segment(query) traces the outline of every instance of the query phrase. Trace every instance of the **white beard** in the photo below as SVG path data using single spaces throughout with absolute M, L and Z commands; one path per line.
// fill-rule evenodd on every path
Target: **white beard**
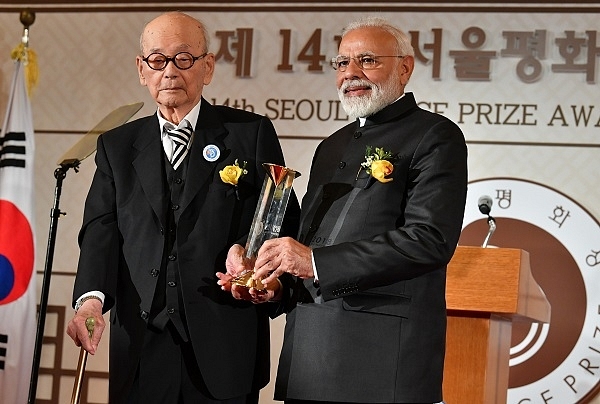
M 353 80 L 344 82 L 338 90 L 338 95 L 344 110 L 351 119 L 355 119 L 361 117 L 367 117 L 374 114 L 394 102 L 402 93 L 399 84 L 393 78 L 389 78 L 387 81 L 381 84 L 376 84 L 366 80 Z M 368 86 L 372 89 L 370 95 L 354 96 L 346 96 L 345 89 L 354 86 Z

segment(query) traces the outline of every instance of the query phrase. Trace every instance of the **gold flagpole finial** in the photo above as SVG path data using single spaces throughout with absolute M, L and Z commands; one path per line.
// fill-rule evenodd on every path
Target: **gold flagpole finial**
M 24 31 L 22 39 L 22 43 L 23 43 L 25 47 L 28 47 L 29 41 L 29 28 L 35 21 L 35 13 L 29 9 L 25 9 L 20 12 L 20 21 L 24 27 Z
M 20 20 L 24 27 L 21 43 L 14 48 L 11 53 L 12 59 L 22 62 L 25 68 L 25 79 L 27 87 L 27 91 L 30 96 L 38 81 L 38 76 L 39 74 L 37 62 L 37 55 L 33 50 L 29 48 L 29 27 L 35 22 L 35 13 L 28 8 L 21 11 L 20 16 Z

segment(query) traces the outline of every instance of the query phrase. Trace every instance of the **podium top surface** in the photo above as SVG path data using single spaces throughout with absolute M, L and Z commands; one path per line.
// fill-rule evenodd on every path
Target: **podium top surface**
M 529 258 L 529 253 L 521 249 L 505 248 L 487 248 L 463 246 L 458 246 L 452 259 L 448 266 L 446 292 L 447 309 L 450 310 L 496 314 L 507 317 L 516 318 L 520 317 L 543 322 L 549 322 L 551 311 L 550 305 L 543 291 L 536 281 L 531 273 Z

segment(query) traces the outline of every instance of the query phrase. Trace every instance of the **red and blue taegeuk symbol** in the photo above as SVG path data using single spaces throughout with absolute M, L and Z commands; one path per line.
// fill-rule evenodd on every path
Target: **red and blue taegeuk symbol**
M 33 235 L 29 221 L 17 207 L 12 202 L 5 200 L 0 200 L 0 305 L 7 304 L 19 298 L 25 293 L 27 289 L 33 274 L 34 250 Z

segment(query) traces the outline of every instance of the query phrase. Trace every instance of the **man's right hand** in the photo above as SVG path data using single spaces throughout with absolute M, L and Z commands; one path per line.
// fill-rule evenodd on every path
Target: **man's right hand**
M 102 303 L 96 299 L 89 299 L 84 302 L 74 316 L 69 322 L 67 328 L 67 333 L 73 340 L 76 346 L 81 346 L 88 352 L 93 355 L 95 354 L 105 326 L 105 322 L 102 313 Z M 92 337 L 90 340 L 88 329 L 86 327 L 86 319 L 92 317 L 95 321 Z

